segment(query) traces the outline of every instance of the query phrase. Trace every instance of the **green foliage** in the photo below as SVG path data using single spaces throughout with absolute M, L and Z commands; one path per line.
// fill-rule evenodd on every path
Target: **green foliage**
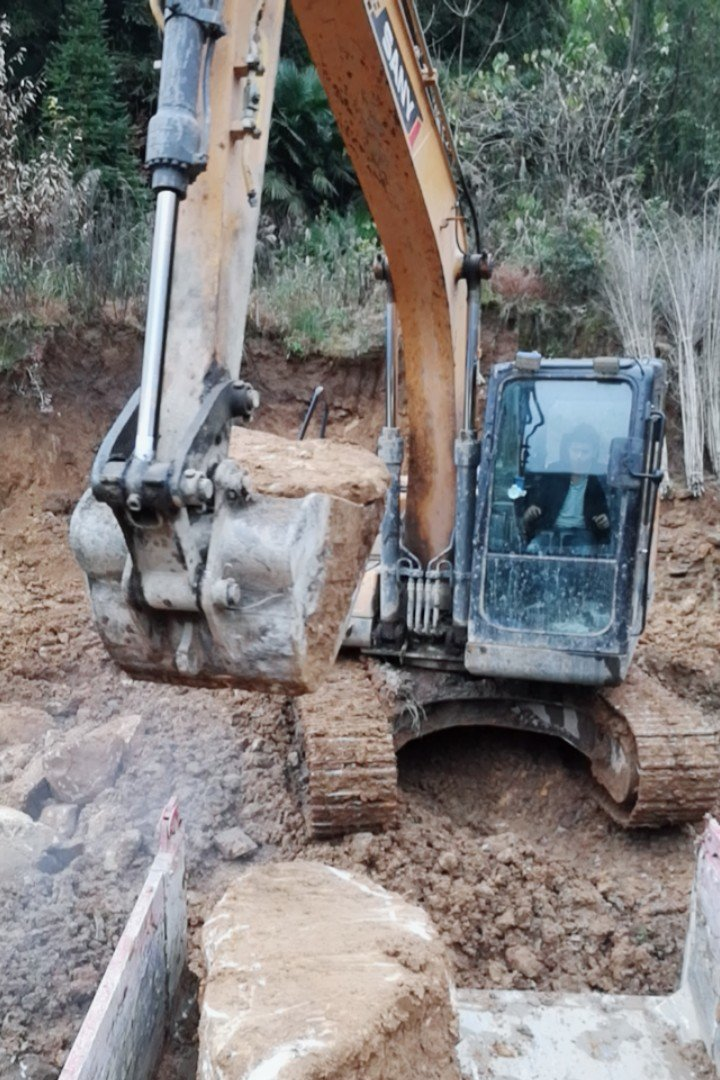
M 63 0 L 5 0 L 3 6 L 4 14 L 12 28 L 11 51 L 21 55 L 22 59 L 18 67 L 18 77 L 28 77 L 36 82 L 41 75 L 48 51 L 48 44 L 56 41 L 64 5 Z
M 561 46 L 565 21 L 565 6 L 562 0 L 535 0 L 531 3 L 519 0 L 418 0 L 417 7 L 432 53 L 451 66 L 455 74 L 472 71 L 491 62 L 498 51 L 504 51 L 514 60 L 519 60 L 534 48 Z
M 591 41 L 616 71 L 623 71 L 629 84 L 639 81 L 645 92 L 633 87 L 634 106 L 639 113 L 652 107 L 657 115 L 651 139 L 646 142 L 644 194 L 653 195 L 661 191 L 679 199 L 700 198 L 703 190 L 717 175 L 720 164 L 720 117 L 716 105 L 720 88 L 720 7 L 715 0 L 570 0 L 570 22 L 566 48 Z
M 39 245 L 51 242 L 57 221 L 74 201 L 70 171 L 72 159 L 68 146 L 59 151 L 40 136 L 30 143 L 22 135 L 26 118 L 37 105 L 41 88 L 30 76 L 18 77 L 17 73 L 24 60 L 22 51 L 9 60 L 7 52 L 10 30 L 7 20 L 0 18 L 0 159 L 2 165 L 0 175 L 0 250 L 17 252 L 24 256 Z
M 375 229 L 366 213 L 359 211 L 353 214 L 324 213 L 292 241 L 278 244 L 274 250 L 267 251 L 260 264 L 253 305 L 254 321 L 258 330 L 279 336 L 291 356 L 321 351 L 333 355 L 345 356 L 361 354 L 382 341 L 384 304 L 382 290 L 376 289 L 372 266 L 378 247 Z
M 114 64 L 105 36 L 105 20 L 102 0 L 68 0 L 61 23 L 58 42 L 48 61 L 47 78 L 50 95 L 48 110 L 52 110 L 53 118 L 63 121 L 66 129 L 74 133 L 74 157 L 75 175 L 79 177 L 88 170 L 99 169 L 102 185 L 115 193 L 124 185 L 139 189 L 140 185 L 137 166 L 131 151 L 132 133 L 128 112 L 118 95 L 118 87 Z
M 161 57 L 162 41 L 150 11 L 148 0 L 105 0 L 107 23 L 107 41 L 113 58 L 120 98 L 125 104 L 134 122 L 145 128 L 152 112 L 158 88 L 158 74 L 154 67 L 155 60 Z
M 283 28 L 281 44 L 281 56 L 291 60 L 299 67 L 304 67 L 311 63 L 307 47 L 300 31 L 297 21 L 291 8 L 287 6 Z
M 603 253 L 603 235 L 599 220 L 591 214 L 576 210 L 565 215 L 564 219 L 550 225 L 544 236 L 539 255 L 538 268 L 552 291 L 565 303 L 575 304 L 584 303 L 593 298 L 597 290 L 598 275 Z
M 314 214 L 324 206 L 336 207 L 344 205 L 357 193 L 357 183 L 316 70 L 311 66 L 300 68 L 289 58 L 280 62 L 277 80 L 264 192 L 264 206 L 275 221 L 299 221 L 307 214 Z

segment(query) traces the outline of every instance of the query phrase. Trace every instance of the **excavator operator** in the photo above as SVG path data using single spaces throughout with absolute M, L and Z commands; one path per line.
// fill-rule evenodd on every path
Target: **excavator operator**
M 528 505 L 522 516 L 522 525 L 528 542 L 526 551 L 533 554 L 549 554 L 568 551 L 574 554 L 591 555 L 610 539 L 610 519 L 607 498 L 601 481 L 596 472 L 600 437 L 590 424 L 580 424 L 563 438 L 560 461 L 554 464 L 547 473 L 535 476 L 528 489 Z

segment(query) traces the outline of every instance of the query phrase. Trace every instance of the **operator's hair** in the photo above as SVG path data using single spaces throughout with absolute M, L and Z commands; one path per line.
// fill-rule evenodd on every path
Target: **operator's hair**
M 560 447 L 560 458 L 562 463 L 566 465 L 569 463 L 569 449 L 571 444 L 576 443 L 581 443 L 591 448 L 593 461 L 597 459 L 600 447 L 600 437 L 596 429 L 591 425 L 587 423 L 581 423 L 571 430 L 562 436 Z
M 582 443 L 590 446 L 596 455 L 600 444 L 600 438 L 598 433 L 592 425 L 585 423 L 578 425 L 565 436 L 568 446 L 572 443 Z

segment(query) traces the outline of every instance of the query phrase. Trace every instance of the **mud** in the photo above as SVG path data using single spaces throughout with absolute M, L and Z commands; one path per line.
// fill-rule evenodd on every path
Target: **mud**
M 156 822 L 166 797 L 177 791 L 188 833 L 192 968 L 203 975 L 198 940 L 204 916 L 245 865 L 301 856 L 360 871 L 425 908 L 448 946 L 456 978 L 462 985 L 668 993 L 678 980 L 697 830 L 689 826 L 629 835 L 611 823 L 594 802 L 584 763 L 553 742 L 497 731 L 456 730 L 409 746 L 400 755 L 400 804 L 397 822 L 387 832 L 322 843 L 307 843 L 298 796 L 299 773 L 289 706 L 283 699 L 231 691 L 198 691 L 132 683 L 107 660 L 91 628 L 80 575 L 66 545 L 68 513 L 83 489 L 94 449 L 136 382 L 140 339 L 129 331 L 103 326 L 49 347 L 41 371 L 53 412 L 41 412 L 38 399 L 18 396 L 7 383 L 0 391 L 0 803 L 15 807 L 33 791 L 32 778 L 44 749 L 63 746 L 80 724 L 91 730 L 139 714 L 145 726 L 138 753 L 129 755 L 111 786 L 78 809 L 76 831 L 60 845 L 62 856 L 0 881 L 0 1079 L 57 1076 L 154 854 Z M 656 604 L 637 660 L 645 671 L 713 713 L 720 703 L 720 543 L 717 487 L 698 502 L 677 497 L 662 508 Z M 382 423 L 382 361 L 288 364 L 270 344 L 253 342 L 246 377 L 264 390 L 264 427 L 282 434 L 295 429 L 314 386 L 322 381 L 331 404 L 329 435 L 370 448 Z M 216 837 L 238 825 L 260 846 L 242 864 L 223 860 Z M 34 816 L 59 804 L 41 788 L 31 808 Z M 23 724 L 21 709 L 35 710 L 33 724 Z

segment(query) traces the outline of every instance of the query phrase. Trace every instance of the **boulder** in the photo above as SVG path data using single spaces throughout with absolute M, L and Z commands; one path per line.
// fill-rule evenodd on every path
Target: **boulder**
M 40 822 L 51 830 L 56 840 L 69 840 L 74 834 L 77 826 L 79 807 L 73 804 L 49 803 L 44 806 L 40 815 Z
M 313 492 L 324 493 L 361 505 L 383 502 L 389 479 L 386 467 L 376 454 L 368 450 L 323 439 L 307 439 L 300 442 L 253 429 L 239 426 L 232 429 L 229 455 L 247 472 L 252 489 L 258 493 L 293 498 L 301 498 Z
M 214 842 L 224 860 L 232 861 L 241 859 L 255 852 L 258 848 L 258 844 L 253 840 L 239 827 L 231 827 L 217 833 L 214 837 Z
M 425 913 L 363 877 L 318 864 L 299 862 L 261 866 L 242 874 L 222 898 L 205 925 L 203 935 L 207 974 L 201 1014 L 198 1077 L 228 1080 L 263 1076 L 291 1080 L 460 1080 L 455 1054 L 456 1024 L 450 997 L 450 978 L 444 951 Z
M 58 739 L 44 753 L 43 764 L 46 778 L 53 796 L 60 802 L 84 805 L 112 786 L 124 762 L 136 756 L 140 750 L 146 727 L 144 718 L 137 714 L 123 714 L 97 727 L 84 726 L 74 728 L 69 734 Z
M 75 733 L 50 748 L 44 755 L 45 775 L 52 794 L 58 801 L 82 806 L 93 800 L 99 794 L 113 785 L 121 766 L 126 747 L 124 740 L 116 733 L 107 731 L 103 728 L 91 733 Z

